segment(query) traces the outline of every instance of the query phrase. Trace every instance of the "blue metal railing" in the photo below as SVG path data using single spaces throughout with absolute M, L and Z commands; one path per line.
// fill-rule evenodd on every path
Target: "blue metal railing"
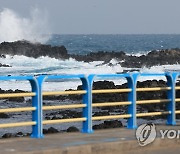
M 43 89 L 43 83 L 48 80 L 67 79 L 77 79 L 81 80 L 82 84 L 82 91 L 75 93 L 78 94 L 82 94 L 83 105 L 75 106 L 76 107 L 83 107 L 83 113 L 82 118 L 76 119 L 67 120 L 67 119 L 60 121 L 54 121 L 54 123 L 81 121 L 83 122 L 82 131 L 84 133 L 93 133 L 92 124 L 93 119 L 92 115 L 92 111 L 93 105 L 92 101 L 93 89 L 92 91 L 93 83 L 94 79 L 121 79 L 123 78 L 127 80 L 129 92 L 128 90 L 128 102 L 131 102 L 128 105 L 127 116 L 128 117 L 127 128 L 134 129 L 138 126 L 136 121 L 137 117 L 137 106 L 136 108 L 137 102 L 136 94 L 137 90 L 137 82 L 139 77 L 166 77 L 167 81 L 167 86 L 170 88 L 167 91 L 167 100 L 169 100 L 167 104 L 167 125 L 176 125 L 176 83 L 178 76 L 179 78 L 180 73 L 176 72 L 167 73 L 156 74 L 138 73 L 112 74 L 91 74 L 87 76 L 83 74 L 75 75 L 41 75 L 36 78 L 32 76 L 0 76 L 0 80 L 19 80 L 17 81 L 25 80 L 29 80 L 32 90 L 31 97 L 32 95 L 32 107 L 34 107 L 34 110 L 32 110 L 32 122 L 35 122 L 32 125 L 32 133 L 31 137 L 36 138 L 43 138 L 43 124 L 49 124 L 53 121 L 43 121 L 43 97 L 44 93 L 42 89 Z M 0 128 L 9 127 L 13 127 L 13 124 L 6 125 L 0 124 Z M 13 97 L 27 96 L 29 95 L 18 94 L 12 96 Z M 25 126 L 30 124 L 25 123 L 19 126 Z M 0 113 L 7 110 L 0 109 Z M 46 92 L 47 95 L 54 95 L 50 93 Z M 11 93 L 6 96 L 11 98 Z M 0 97 L 4 98 L 2 93 Z M 73 94 L 73 92 L 69 92 L 69 94 Z M 62 94 L 66 94 L 68 92 L 65 92 Z M 62 93 L 58 92 L 61 96 Z M 8 109 L 7 112 L 11 112 Z M 180 114 L 179 110 L 177 113 Z M 58 93 L 56 91 L 56 96 Z M 101 93 L 101 90 L 98 91 Z M 56 109 L 56 107 L 53 108 Z M 13 111 L 13 109 L 10 110 Z M 68 104 L 67 107 L 68 109 Z

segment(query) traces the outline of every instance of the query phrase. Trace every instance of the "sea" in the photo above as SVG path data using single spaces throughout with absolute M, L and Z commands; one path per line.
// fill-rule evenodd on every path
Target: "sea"
M 64 45 L 70 54 L 77 54 L 81 55 L 87 54 L 92 52 L 105 51 L 111 52 L 113 51 L 118 52 L 122 51 L 126 52 L 126 54 L 139 56 L 144 55 L 153 50 L 169 49 L 174 48 L 180 48 L 180 35 L 176 34 L 135 34 L 131 35 L 119 34 L 111 34 L 105 35 L 89 34 L 69 35 L 71 34 L 63 35 L 55 34 L 48 38 L 51 38 L 44 44 L 48 44 L 54 46 L 59 46 Z M 13 67 L 9 67 L 5 68 L 0 66 L 0 73 L 2 76 L 13 75 L 17 76 L 20 75 L 29 75 L 50 74 L 48 75 L 57 74 L 102 74 L 111 73 L 111 74 L 124 72 L 124 70 L 131 70 L 131 68 L 125 68 L 120 65 L 116 59 L 112 59 L 110 62 L 112 65 L 106 64 L 102 61 L 86 62 L 81 61 L 77 61 L 72 58 L 67 59 L 69 60 L 64 60 L 47 57 L 32 58 L 23 56 L 16 56 L 6 55 L 6 58 L 0 58 L 0 63 L 9 65 Z M 154 66 L 150 67 L 143 66 L 139 70 L 140 72 L 155 73 L 163 73 L 166 69 L 170 70 L 174 70 L 180 68 L 178 63 L 173 65 Z M 16 86 L 17 84 L 13 82 L 10 84 L 5 81 L 1 84 L 1 89 L 19 89 L 26 90 L 30 89 L 29 84 L 23 84 L 23 86 Z M 72 82 L 70 81 L 58 87 L 61 90 L 70 89 L 75 89 L 80 82 Z M 57 84 L 56 82 L 47 83 L 44 87 L 45 89 L 50 91 L 54 89 L 59 90 L 55 88 Z M 124 83 L 126 81 L 122 80 L 120 84 Z
M 102 35 L 92 34 L 88 35 L 83 34 L 79 35 L 54 35 L 48 40 L 47 44 L 50 44 L 54 46 L 63 45 L 67 48 L 68 52 L 74 54 L 86 54 L 91 52 L 104 51 L 110 51 L 108 52 L 114 51 L 118 52 L 119 51 L 123 51 L 130 54 L 139 54 L 146 53 L 153 50 L 167 49 L 174 48 L 179 48 L 180 46 L 180 35 L 174 34 L 132 34 L 134 35 L 128 34 L 111 34 L 107 35 L 107 34 Z
M 64 45 L 70 54 L 76 54 L 83 55 L 94 52 L 103 51 L 113 52 L 112 51 L 118 52 L 123 51 L 130 55 L 134 55 L 138 56 L 145 55 L 151 51 L 156 50 L 176 48 L 180 48 L 180 35 L 174 34 L 162 34 L 164 35 L 156 34 L 127 35 L 115 34 L 101 35 L 93 34 L 89 35 L 85 34 L 73 35 L 60 35 L 56 34 L 51 36 L 49 40 L 45 43 L 54 46 L 59 46 Z M 120 65 L 116 59 L 112 59 L 110 62 L 112 65 L 106 64 L 102 61 L 85 62 L 81 61 L 77 61 L 72 58 L 66 60 L 58 59 L 47 57 L 32 58 L 21 55 L 17 56 L 6 55 L 6 58 L 0 58 L 0 63 L 5 64 L 12 66 L 13 67 L 0 67 L 0 72 L 1 76 L 5 76 L 10 75 L 12 76 L 27 75 L 37 76 L 41 74 L 55 75 L 60 74 L 102 74 L 111 73 L 109 74 L 120 73 L 126 70 L 131 70 L 131 68 L 125 68 Z M 75 81 L 71 80 L 65 81 L 61 81 L 45 82 L 43 85 L 43 91 L 51 91 L 71 89 L 76 89 L 81 83 L 80 79 Z M 18 89 L 20 90 L 31 91 L 30 85 L 28 81 L 19 81 L 14 80 L 10 81 L 1 81 L 0 88 L 4 90 L 12 89 L 13 90 Z M 161 65 L 149 67 L 143 66 L 139 70 L 140 72 L 149 73 L 161 73 L 168 69 L 174 70 L 180 68 L 180 64 L 175 64 L 171 65 Z M 27 121 L 31 119 L 31 114 L 26 112 L 24 116 L 18 114 L 14 114 L 8 119 L 1 119 L 2 123 L 6 122 L 19 121 Z M 4 129 L 0 132 L 0 136 L 6 132 L 12 132 L 12 133 L 20 131 L 26 132 L 30 132 L 30 127 L 26 128 L 16 128 Z M 65 124 L 63 125 L 50 125 L 60 130 L 66 129 L 73 124 Z M 12 107 L 12 102 L 1 100 L 1 107 Z M 113 80 L 115 84 L 122 84 L 128 81 L 124 79 L 119 80 L 115 79 L 117 80 Z M 21 103 L 13 102 L 16 103 L 15 107 L 27 106 L 27 102 Z M 158 80 L 166 80 L 165 77 L 159 77 L 153 78 L 148 78 L 149 81 L 155 79 Z M 159 119 L 154 122 L 160 123 L 164 123 L 164 120 Z M 74 124 L 73 125 L 79 128 L 82 127 L 78 124 Z M 143 81 L 148 79 L 147 78 L 142 78 L 138 80 Z M 126 123 L 126 120 L 122 119 L 122 123 Z M 140 123 L 146 122 L 142 118 Z M 101 123 L 98 120 L 97 123 Z M 49 126 L 44 127 L 48 128 Z

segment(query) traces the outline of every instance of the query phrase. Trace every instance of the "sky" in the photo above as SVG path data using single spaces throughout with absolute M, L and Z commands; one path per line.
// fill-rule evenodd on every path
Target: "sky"
M 32 9 L 35 8 L 39 9 L 43 13 L 47 15 L 48 21 L 47 23 L 51 30 L 51 33 L 56 34 L 180 34 L 180 0 L 0 0 L 0 12 L 5 8 L 11 9 L 19 15 L 17 16 L 28 18 Z

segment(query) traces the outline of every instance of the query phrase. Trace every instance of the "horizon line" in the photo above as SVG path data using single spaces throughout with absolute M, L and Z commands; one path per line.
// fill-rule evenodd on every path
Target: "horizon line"
M 53 34 L 48 34 L 51 35 L 180 35 L 180 33 L 51 33 Z

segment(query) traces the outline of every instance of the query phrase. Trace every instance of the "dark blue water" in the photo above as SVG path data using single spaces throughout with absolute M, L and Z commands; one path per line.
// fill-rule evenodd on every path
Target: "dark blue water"
M 176 48 L 180 48 L 180 35 L 170 34 L 165 35 L 167 34 L 160 35 L 152 34 L 146 35 L 148 34 L 142 35 L 119 35 L 121 34 L 113 35 L 99 35 L 94 34 L 90 35 L 53 35 L 51 39 L 48 43 L 54 46 L 57 45 L 64 45 L 67 49 L 69 53 L 80 54 L 86 54 L 90 52 L 105 51 L 124 51 L 128 53 L 140 53 L 153 50 Z

